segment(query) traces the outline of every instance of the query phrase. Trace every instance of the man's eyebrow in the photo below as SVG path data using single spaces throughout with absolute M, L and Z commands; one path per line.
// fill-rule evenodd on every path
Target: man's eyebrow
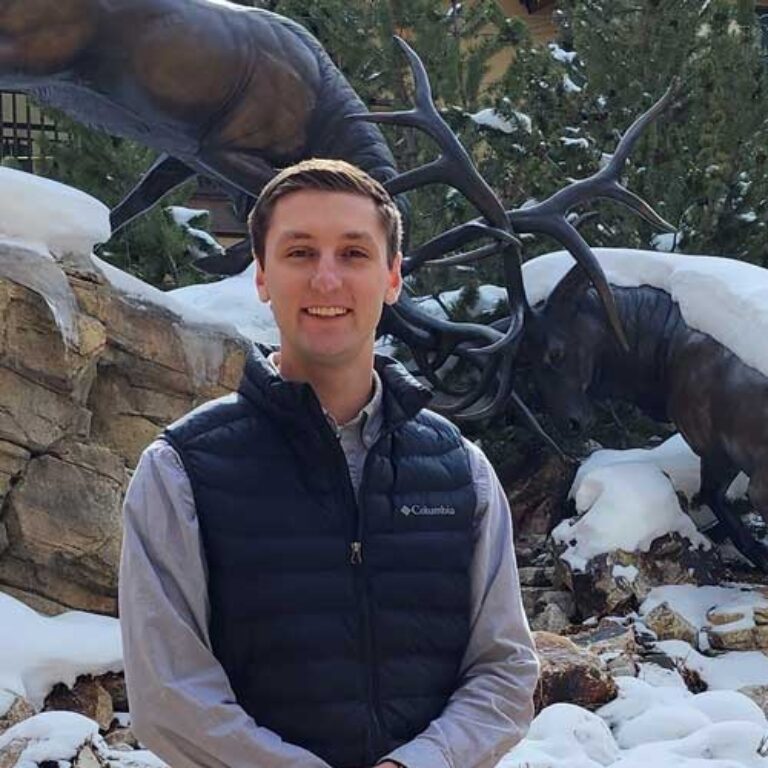
M 314 236 L 310 233 L 298 230 L 288 230 L 280 235 L 280 240 L 311 240 Z M 350 231 L 342 234 L 341 236 L 343 239 L 354 240 L 372 239 L 372 236 L 370 232 L 362 231 Z

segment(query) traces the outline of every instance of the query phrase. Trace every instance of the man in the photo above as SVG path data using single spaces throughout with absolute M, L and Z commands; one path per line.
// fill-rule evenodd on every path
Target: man
M 271 305 L 280 333 L 280 350 L 266 359 L 256 350 L 249 356 L 238 393 L 202 406 L 170 427 L 143 455 L 126 496 L 120 602 L 129 695 L 135 735 L 174 767 L 335 768 L 491 768 L 524 734 L 532 716 L 532 696 L 538 669 L 522 607 L 505 496 L 485 456 L 444 419 L 423 408 L 430 395 L 393 360 L 374 357 L 374 334 L 384 304 L 394 304 L 401 288 L 400 216 L 380 184 L 345 162 L 313 160 L 284 170 L 263 190 L 250 219 L 258 294 Z

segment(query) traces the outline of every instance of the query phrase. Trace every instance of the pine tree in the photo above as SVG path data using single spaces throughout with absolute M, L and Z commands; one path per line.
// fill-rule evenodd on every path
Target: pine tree
M 625 175 L 629 186 L 652 203 L 679 231 L 676 241 L 677 251 L 728 256 L 768 265 L 765 224 L 766 204 L 766 148 L 768 144 L 768 82 L 760 44 L 760 32 L 752 1 L 744 0 L 681 0 L 672 4 L 656 0 L 563 0 L 560 5 L 568 14 L 573 47 L 578 52 L 583 81 L 583 130 L 598 152 L 610 153 L 619 135 L 637 115 L 659 97 L 676 76 L 683 81 L 680 103 L 648 130 L 633 153 Z M 612 206 L 603 208 L 599 224 L 589 226 L 589 240 L 595 244 L 653 247 L 655 231 L 635 217 Z
M 37 170 L 40 174 L 77 188 L 97 198 L 111 208 L 135 185 L 141 175 L 155 159 L 155 153 L 144 146 L 84 127 L 57 113 L 55 119 L 60 129 L 66 136 L 65 140 L 55 142 L 42 138 L 42 159 Z M 97 247 L 97 255 L 159 288 L 174 288 L 205 279 L 193 268 L 190 250 L 192 239 L 170 218 L 166 206 L 182 204 L 194 192 L 195 184 L 191 182 L 164 199 L 162 203 L 130 224 L 107 243 Z

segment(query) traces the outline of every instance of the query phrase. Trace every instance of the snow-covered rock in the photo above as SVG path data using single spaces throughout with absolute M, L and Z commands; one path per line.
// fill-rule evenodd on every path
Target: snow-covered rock
M 43 617 L 16 599 L 0 592 L 0 626 L 4 628 L 0 635 L 0 690 L 24 697 L 39 709 L 47 695 L 58 682 L 71 687 L 79 675 L 122 671 L 122 646 L 118 621 L 113 618 L 80 612 L 68 612 L 55 617 Z
M 69 254 L 81 259 L 91 253 L 94 245 L 108 241 L 111 235 L 108 207 L 88 194 L 63 184 L 14 169 L 0 167 L 0 192 L 3 202 L 0 208 L 0 244 L 21 244 L 45 254 L 49 253 L 58 258 Z

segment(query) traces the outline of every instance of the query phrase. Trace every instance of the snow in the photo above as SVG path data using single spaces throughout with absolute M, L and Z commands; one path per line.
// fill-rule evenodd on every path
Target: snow
M 715 656 L 706 656 L 696 650 L 687 642 L 680 640 L 667 640 L 656 642 L 655 647 L 669 656 L 680 660 L 687 667 L 697 672 L 711 690 L 731 690 L 754 686 L 768 686 L 768 656 L 759 651 L 728 651 Z
M 24 697 L 38 709 L 55 684 L 73 685 L 78 675 L 122 671 L 122 646 L 118 621 L 112 618 L 78 612 L 68 612 L 55 617 L 44 617 L 11 596 L 0 592 L 0 656 L 0 690 Z
M 679 306 L 683 318 L 688 326 L 709 335 L 736 354 L 743 362 L 768 376 L 768 344 L 763 343 L 768 336 L 768 270 L 741 261 L 709 256 L 695 256 L 628 249 L 597 248 L 594 252 L 612 285 L 623 287 L 651 286 L 666 291 Z M 543 301 L 575 262 L 565 250 L 536 258 L 524 263 L 523 270 L 527 296 L 532 305 Z
M 14 741 L 20 739 L 28 739 L 29 743 L 19 756 L 15 768 L 36 768 L 41 761 L 68 761 L 73 759 L 83 744 L 93 741 L 99 734 L 97 723 L 81 715 L 70 712 L 46 712 L 25 720 L 11 728 L 0 736 L 0 753 Z
M 469 115 L 470 119 L 476 124 L 485 127 L 491 128 L 509 134 L 513 133 L 520 129 L 528 133 L 532 132 L 532 122 L 531 117 L 521 112 L 515 111 L 512 112 L 512 120 L 506 118 L 496 110 L 492 108 L 486 108 Z
M 653 541 L 669 532 L 675 532 L 689 540 L 694 547 L 711 548 L 709 541 L 699 533 L 691 519 L 682 510 L 674 488 L 665 474 L 657 465 L 648 461 L 621 461 L 611 464 L 598 457 L 590 467 L 589 461 L 580 467 L 569 495 L 574 500 L 579 517 L 562 521 L 552 532 L 553 541 L 566 546 L 561 558 L 575 571 L 583 571 L 590 560 L 598 555 L 620 550 L 628 552 L 649 550 Z
M 0 194 L 2 198 L 0 209 L 0 244 L 23 243 L 28 247 L 58 258 L 68 254 L 90 254 L 95 244 L 108 241 L 111 235 L 108 207 L 96 199 L 80 191 L 54 181 L 13 169 L 0 167 Z
M 206 209 L 197 209 L 180 206 L 169 206 L 165 209 L 169 214 L 174 223 L 183 228 L 192 226 L 197 219 L 199 223 L 210 216 L 210 212 Z
M 165 294 L 188 312 L 199 313 L 220 323 L 234 326 L 241 335 L 253 341 L 269 344 L 278 344 L 279 334 L 270 306 L 261 302 L 257 295 L 255 287 L 255 264 L 251 263 L 248 268 L 238 275 L 226 278 L 214 283 L 189 286 L 170 291 Z
M 575 147 L 583 149 L 589 149 L 589 142 L 586 138 L 582 138 L 560 137 L 560 141 L 567 147 Z
M 670 252 L 674 252 L 680 233 L 676 232 L 671 233 L 666 232 L 654 235 L 651 239 L 651 243 L 656 251 Z
M 24 747 L 13 764 L 14 768 L 34 768 L 47 763 L 56 763 L 62 768 L 67 768 L 82 748 L 88 744 L 111 768 L 165 768 L 165 763 L 146 750 L 123 751 L 110 748 L 99 734 L 99 724 L 80 714 L 64 711 L 40 713 L 19 723 L 0 735 L 0 755 L 10 753 L 15 744 Z
M 563 82 L 564 90 L 569 93 L 579 93 L 582 91 L 582 87 L 577 85 L 568 75 L 563 75 Z
M 709 691 L 695 695 L 680 687 L 657 687 L 632 677 L 618 677 L 618 698 L 593 713 L 569 704 L 555 704 L 545 709 L 535 718 L 527 737 L 509 752 L 497 768 L 597 768 L 614 764 L 618 768 L 709 768 L 765 768 L 766 762 L 761 753 L 768 730 L 768 723 L 761 709 L 744 695 L 733 691 Z
M 639 609 L 639 616 L 644 617 L 661 604 L 666 603 L 698 631 L 727 632 L 755 628 L 754 612 L 756 608 L 768 612 L 768 598 L 758 590 L 748 585 L 732 584 L 705 586 L 696 586 L 688 584 L 657 587 L 651 590 Z M 709 618 L 713 613 L 721 617 L 733 616 L 732 621 L 715 624 Z
M 567 51 L 562 48 L 556 43 L 550 42 L 548 45 L 550 52 L 553 58 L 560 63 L 571 64 L 577 56 L 576 51 Z
M 445 308 L 450 311 L 460 299 L 462 288 L 438 293 L 438 300 L 431 296 L 419 297 L 414 300 L 420 310 L 432 316 L 444 319 L 448 317 Z M 475 318 L 483 314 L 494 311 L 500 302 L 507 302 L 507 292 L 505 288 L 489 284 L 479 285 L 477 301 L 469 309 L 469 318 Z

